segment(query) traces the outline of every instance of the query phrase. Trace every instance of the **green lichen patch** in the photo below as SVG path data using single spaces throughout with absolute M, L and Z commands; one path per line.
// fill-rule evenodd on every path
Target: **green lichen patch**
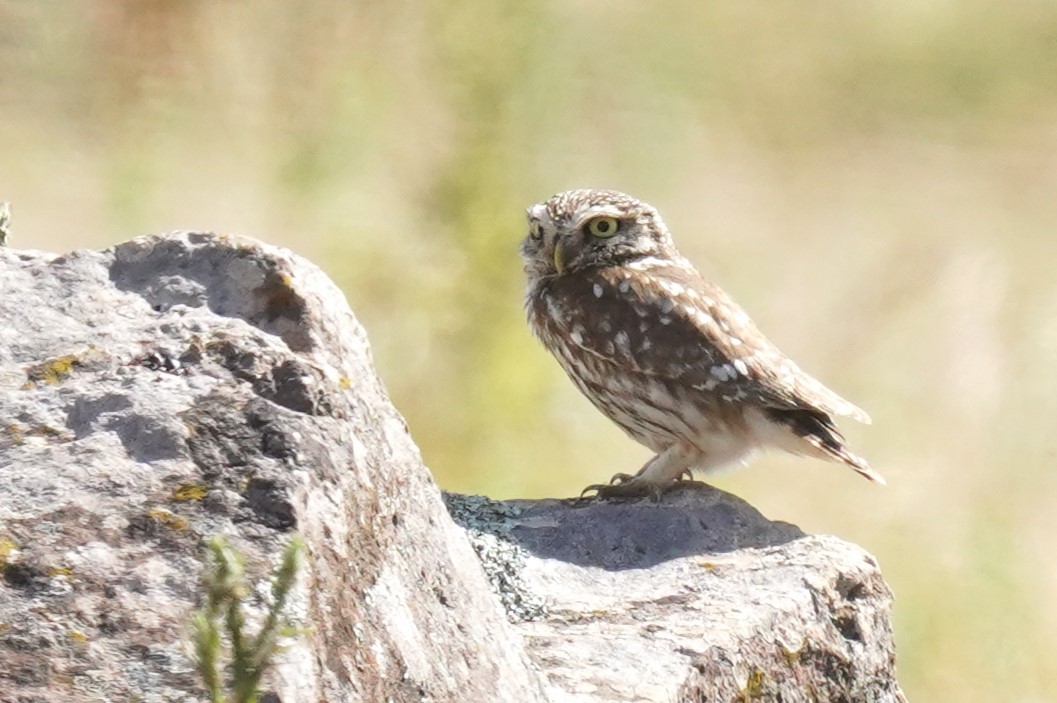
M 520 514 L 520 507 L 478 496 L 445 493 L 444 501 L 452 518 L 466 533 L 481 562 L 484 571 L 494 591 L 499 597 L 510 620 L 514 622 L 528 621 L 541 619 L 549 613 L 543 598 L 537 594 L 524 582 L 521 573 L 526 558 L 524 549 L 512 540 L 510 522 Z

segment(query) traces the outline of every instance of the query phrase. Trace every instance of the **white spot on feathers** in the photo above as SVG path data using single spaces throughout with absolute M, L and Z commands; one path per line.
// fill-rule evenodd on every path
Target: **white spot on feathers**
M 722 382 L 733 380 L 737 377 L 738 371 L 730 364 L 713 365 L 710 369 L 710 375 L 719 381 Z M 744 367 L 744 362 L 741 363 Z
M 593 293 L 596 298 L 601 298 L 603 293 L 603 288 L 598 282 L 593 285 Z
M 693 308 L 690 313 L 692 318 L 699 325 L 706 327 L 713 325 L 715 322 L 711 315 L 702 310 L 697 308 Z
M 664 291 L 673 296 L 679 296 L 684 295 L 685 289 L 682 285 L 666 280 L 659 280 L 658 284 Z

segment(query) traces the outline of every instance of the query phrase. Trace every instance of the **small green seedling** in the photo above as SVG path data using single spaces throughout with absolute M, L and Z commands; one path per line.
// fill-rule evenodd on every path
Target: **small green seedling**
M 246 634 L 243 604 L 249 592 L 242 559 L 221 536 L 215 537 L 208 542 L 208 561 L 203 578 L 204 606 L 193 617 L 194 645 L 198 671 L 213 703 L 257 703 L 259 694 L 258 687 L 263 674 L 270 666 L 281 636 L 293 631 L 293 626 L 281 616 L 295 581 L 301 555 L 304 551 L 304 541 L 295 534 L 284 549 L 281 561 L 272 579 L 272 601 L 263 625 L 256 637 Z M 229 668 L 226 679 L 220 674 L 223 657 Z M 224 658 L 221 651 L 225 640 L 230 648 L 230 654 Z

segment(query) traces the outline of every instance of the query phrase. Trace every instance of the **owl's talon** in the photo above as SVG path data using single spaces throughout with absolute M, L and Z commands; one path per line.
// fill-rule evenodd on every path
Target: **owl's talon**
M 596 498 L 601 497 L 603 488 L 608 488 L 608 484 L 591 484 L 584 488 L 579 496 L 579 500 L 583 500 L 591 498 Z M 597 494 L 593 496 L 586 495 L 593 491 Z
M 687 481 L 694 482 L 694 476 L 692 470 L 687 468 L 681 472 L 677 478 L 677 481 Z
M 649 497 L 657 502 L 672 484 L 659 484 L 647 481 L 637 480 L 637 477 L 624 474 L 619 474 L 613 477 L 613 482 L 606 484 L 591 484 L 581 492 L 580 499 L 593 499 L 597 500 L 616 499 L 629 499 Z M 588 496 L 588 492 L 595 492 L 594 496 Z
M 619 487 L 633 480 L 636 476 L 626 473 L 617 473 L 612 476 L 608 484 L 592 484 L 583 489 L 580 495 L 580 499 L 584 499 L 589 492 L 594 491 L 598 494 L 592 497 L 600 498 L 612 493 L 609 489 Z

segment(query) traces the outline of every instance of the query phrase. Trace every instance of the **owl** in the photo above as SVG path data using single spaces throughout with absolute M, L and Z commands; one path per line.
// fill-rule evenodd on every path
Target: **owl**
M 884 479 L 848 448 L 833 419 L 842 415 L 869 424 L 869 415 L 804 372 L 762 334 L 746 313 L 719 287 L 703 278 L 688 260 L 679 253 L 656 208 L 621 192 L 588 189 L 563 192 L 527 209 L 528 234 L 520 247 L 527 278 L 526 312 L 533 333 L 556 358 L 576 387 L 626 434 L 656 453 L 635 475 L 619 473 L 608 483 L 585 488 L 601 497 L 658 495 L 692 470 L 707 474 L 727 465 L 743 463 L 758 450 L 770 448 L 843 463 L 871 481 L 884 484 Z

